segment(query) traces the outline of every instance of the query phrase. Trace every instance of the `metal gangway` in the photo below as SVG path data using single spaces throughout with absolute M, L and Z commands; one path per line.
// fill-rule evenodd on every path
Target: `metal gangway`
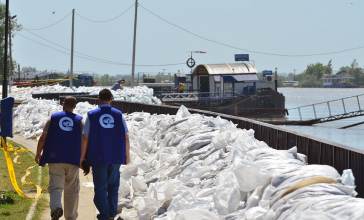
M 162 93 L 159 97 L 162 101 L 163 102 L 189 102 L 208 101 L 206 100 L 214 101 L 218 100 L 216 101 L 230 100 L 238 96 L 232 92 L 224 92 L 223 94 L 218 92 L 217 93 L 203 92 L 187 92 L 185 93 Z
M 294 119 L 289 115 L 293 115 L 297 117 L 298 115 L 298 121 L 302 124 L 315 124 L 333 121 L 360 116 L 364 116 L 364 109 L 361 107 L 364 107 L 364 94 L 359 94 L 361 95 L 357 95 L 333 100 L 306 105 L 288 109 L 288 113 L 290 120 Z M 364 122 L 358 123 L 348 126 L 342 128 L 345 128 L 355 126 L 360 124 L 364 124 Z
M 160 98 L 163 102 L 167 102 L 184 101 L 198 101 L 199 98 L 198 93 L 162 93 L 160 97 Z

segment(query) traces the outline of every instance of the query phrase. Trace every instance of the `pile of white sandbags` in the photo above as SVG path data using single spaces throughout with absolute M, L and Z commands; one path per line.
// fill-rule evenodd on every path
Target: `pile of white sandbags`
M 152 88 L 149 88 L 145 86 L 139 86 L 135 87 L 124 87 L 122 90 L 112 91 L 115 100 L 119 100 L 124 101 L 141 103 L 148 104 L 156 104 L 160 105 L 161 104 L 161 100 L 154 96 L 154 92 Z
M 364 210 L 358 207 L 364 207 L 364 200 L 356 198 L 354 179 L 349 169 L 342 177 L 333 167 L 321 165 L 307 165 L 305 156 L 297 153 L 296 147 L 286 151 L 274 150 L 262 142 L 255 139 L 253 130 L 245 130 L 237 129 L 235 125 L 228 121 L 218 118 L 213 118 L 195 114 L 191 115 L 183 106 L 176 116 L 164 115 L 151 115 L 147 113 L 134 113 L 127 116 L 127 120 L 130 133 L 132 153 L 132 164 L 121 168 L 120 207 L 124 207 L 121 216 L 125 219 L 158 219 L 162 220 L 183 219 L 236 219 L 257 220 L 288 219 L 364 219 Z
M 14 109 L 14 133 L 21 135 L 26 138 L 38 138 L 41 134 L 45 125 L 46 121 L 50 119 L 51 114 L 57 111 L 61 111 L 62 107 L 59 103 L 59 101 L 50 100 L 34 99 L 28 99 Z M 87 102 L 81 102 L 77 104 L 74 112 L 81 115 L 85 118 L 88 111 L 96 107 L 97 106 L 91 105 Z
M 45 123 L 52 113 L 62 109 L 58 101 L 51 100 L 33 99 L 31 96 L 32 93 L 42 93 L 73 92 L 89 92 L 92 94 L 97 94 L 103 88 L 99 87 L 79 87 L 74 91 L 71 88 L 58 85 L 46 86 L 22 88 L 18 88 L 12 91 L 15 98 L 23 99 L 24 100 L 21 105 L 17 106 L 14 112 L 14 129 L 15 133 L 20 134 L 27 138 L 37 138 L 41 133 Z M 115 100 L 119 100 L 149 104 L 161 104 L 161 101 L 157 98 L 153 96 L 153 90 L 144 86 L 142 87 L 136 87 L 130 88 L 126 87 L 122 90 L 112 91 Z M 96 106 L 93 106 L 88 103 L 85 102 L 77 104 L 75 111 L 77 113 L 85 116 L 87 112 Z
M 354 177 L 350 170 L 346 170 L 342 176 L 333 167 L 322 165 L 307 165 L 305 156 L 296 152 L 296 147 L 289 150 L 275 150 L 254 138 L 254 131 L 238 129 L 233 123 L 218 117 L 214 118 L 190 113 L 182 106 L 176 115 L 152 115 L 148 113 L 135 113 L 126 115 L 132 151 L 132 163 L 121 168 L 121 184 L 119 192 L 119 205 L 123 210 L 121 216 L 125 219 L 137 219 L 182 220 L 219 219 L 238 220 L 311 219 L 315 220 L 338 219 L 349 220 L 364 219 L 364 200 L 356 197 Z M 14 125 L 16 131 L 29 138 L 39 136 L 44 124 L 52 112 L 60 110 L 62 106 L 53 101 L 31 99 L 18 106 L 14 114 L 15 118 Z M 95 107 L 86 103 L 79 103 L 75 112 L 83 115 Z
M 97 95 L 101 89 L 105 87 L 73 87 L 73 88 L 62 86 L 57 84 L 57 85 L 48 86 L 48 85 L 36 87 L 19 87 L 13 86 L 9 95 L 13 97 L 17 100 L 27 100 L 32 98 L 32 94 L 47 93 L 89 93 L 92 95 Z M 135 87 L 123 87 L 123 89 L 115 91 L 112 91 L 115 100 L 119 100 L 124 101 L 141 103 L 148 104 L 161 104 L 161 102 L 158 98 L 153 95 L 153 89 L 149 88 L 145 86 L 137 86 Z
M 57 84 L 58 85 L 47 86 L 49 85 L 34 87 L 20 87 L 12 86 L 11 91 L 9 94 L 9 96 L 11 96 L 15 98 L 17 100 L 25 100 L 30 99 L 32 98 L 32 94 L 41 93 L 68 93 L 75 92 L 74 90 L 69 87 L 62 86 Z
M 51 113 L 62 110 L 62 108 L 57 101 L 51 100 L 46 100 L 29 99 L 21 104 L 22 105 L 17 106 L 14 112 L 14 133 L 19 134 L 27 138 L 35 138 L 40 136 L 42 132 L 44 126 L 46 122 L 49 118 Z

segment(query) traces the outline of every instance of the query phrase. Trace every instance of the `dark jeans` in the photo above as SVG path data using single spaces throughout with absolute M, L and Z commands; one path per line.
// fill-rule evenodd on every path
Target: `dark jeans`
M 121 165 L 119 164 L 112 165 L 96 165 L 92 166 L 93 177 L 94 187 L 94 203 L 99 212 L 98 219 L 103 220 L 107 220 L 112 217 L 115 217 L 117 213 L 118 195 L 118 191 L 120 183 L 120 174 L 119 170 Z

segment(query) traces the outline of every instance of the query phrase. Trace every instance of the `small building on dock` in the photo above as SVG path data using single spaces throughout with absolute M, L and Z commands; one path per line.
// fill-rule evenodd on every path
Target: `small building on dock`
M 324 75 L 322 79 L 323 83 L 323 87 L 328 88 L 351 88 L 358 87 L 353 83 L 355 78 L 348 74 L 341 74 L 339 73 L 335 75 Z
M 197 66 L 194 70 L 192 74 L 192 78 L 193 90 L 201 93 L 220 94 L 224 94 L 224 96 L 238 94 L 250 95 L 256 93 L 258 79 L 257 74 L 257 70 L 254 64 L 250 63 L 233 63 L 227 64 L 202 64 Z

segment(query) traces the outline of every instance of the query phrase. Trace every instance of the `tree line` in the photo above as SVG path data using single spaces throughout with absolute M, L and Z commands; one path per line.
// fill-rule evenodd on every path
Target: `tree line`
M 327 64 L 319 63 L 309 64 L 305 70 L 301 73 L 296 75 L 291 73 L 286 76 L 280 76 L 280 85 L 284 81 L 298 81 L 300 87 L 323 87 L 323 80 L 326 78 L 342 78 L 342 80 L 346 85 L 354 87 L 364 87 L 364 68 L 361 67 L 355 58 L 350 65 L 345 66 L 341 67 L 338 71 L 334 73 L 332 66 L 332 59 Z

